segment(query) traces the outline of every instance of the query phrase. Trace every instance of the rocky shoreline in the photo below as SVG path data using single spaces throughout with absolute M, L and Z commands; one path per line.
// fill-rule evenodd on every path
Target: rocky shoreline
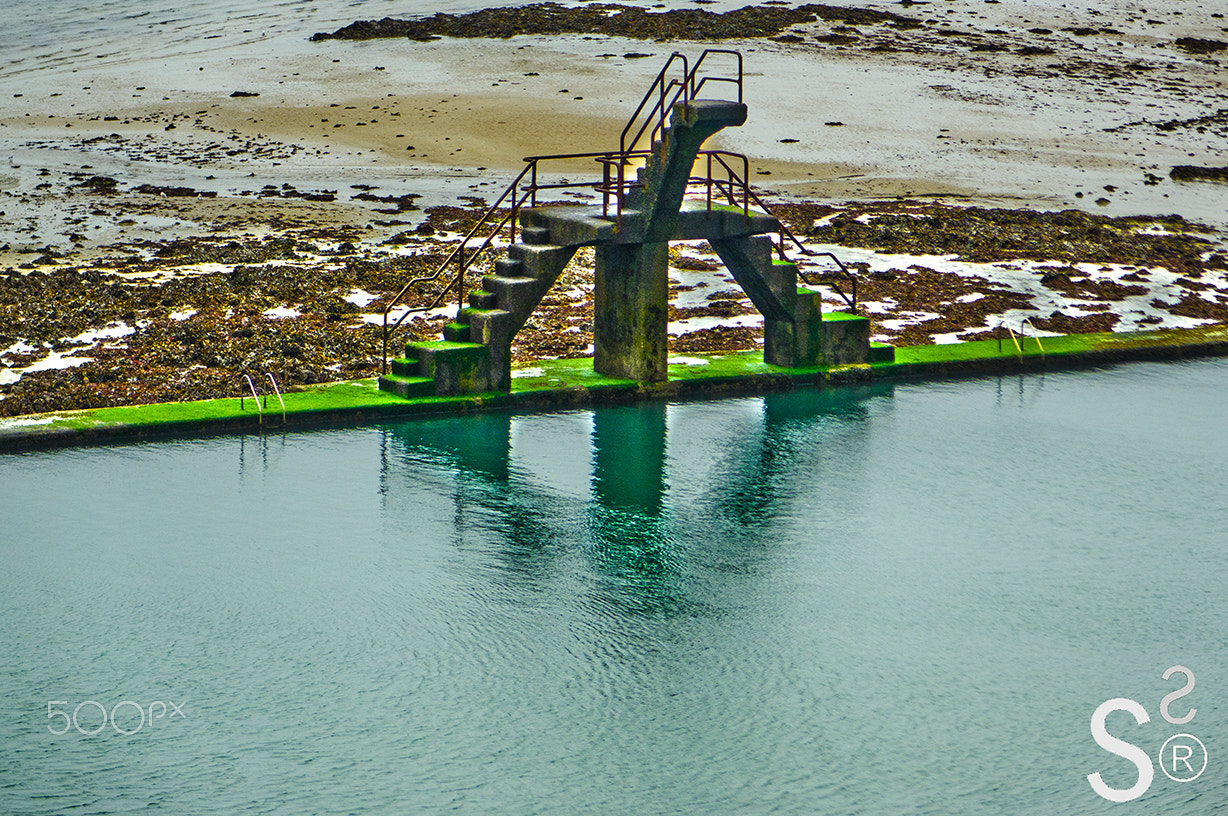
M 656 42 L 754 40 L 766 39 L 784 44 L 843 49 L 868 56 L 898 53 L 928 54 L 962 52 L 970 56 L 1002 53 L 1027 58 L 1055 58 L 1060 61 L 1017 66 L 1012 70 L 1043 75 L 1047 71 L 1091 73 L 1105 78 L 1135 76 L 1162 68 L 1148 60 L 1114 61 L 1095 48 L 1095 42 L 1128 36 L 1114 25 L 1067 25 L 1057 29 L 1040 26 L 1014 31 L 994 27 L 978 28 L 973 20 L 956 27 L 937 17 L 904 15 L 878 9 L 811 4 L 792 7 L 781 0 L 716 13 L 701 9 L 652 10 L 615 3 L 593 3 L 575 8 L 552 2 L 484 9 L 461 15 L 442 13 L 415 19 L 359 20 L 334 31 L 313 33 L 311 41 L 403 38 L 423 43 L 443 38 L 506 39 L 518 36 L 596 36 Z M 1183 54 L 1212 57 L 1228 49 L 1228 41 L 1202 37 L 1175 37 L 1162 44 Z M 904 1 L 901 6 L 931 13 L 926 3 Z M 1160 26 L 1164 21 L 1146 20 L 1149 25 Z
M 577 8 L 549 2 L 515 7 L 490 8 L 463 15 L 440 13 L 420 19 L 409 20 L 386 17 L 377 21 L 357 21 L 331 33 L 321 32 L 312 35 L 313 42 L 331 39 L 358 40 L 399 37 L 420 41 L 449 37 L 478 38 L 508 38 L 520 35 L 594 34 L 654 41 L 751 39 L 777 36 L 792 26 L 823 20 L 855 25 L 890 24 L 902 28 L 921 27 L 921 20 L 873 9 L 806 4 L 794 8 L 780 2 L 717 13 L 699 9 L 678 9 L 659 12 L 622 4 L 594 3 Z
M 0 415 L 229 396 L 239 393 L 243 375 L 273 373 L 284 388 L 371 376 L 380 371 L 381 311 L 406 280 L 431 275 L 484 208 L 475 200 L 467 206 L 429 207 L 418 225 L 378 242 L 365 239 L 365 229 L 292 225 L 260 240 L 221 238 L 171 239 L 124 246 L 82 268 L 43 258 L 0 277 Z M 859 277 L 861 308 L 873 318 L 876 338 L 900 345 L 925 344 L 960 332 L 959 340 L 991 338 L 1028 315 L 1035 330 L 1065 333 L 1114 330 L 1126 318 L 1134 328 L 1228 322 L 1228 262 L 1211 229 L 1176 216 L 1118 219 L 1084 213 L 959 207 L 908 200 L 845 205 L 797 202 L 779 206 L 778 213 L 811 248 L 841 253 Z M 762 327 L 754 308 L 704 244 L 680 244 L 671 249 L 671 353 L 751 350 L 762 345 Z M 516 360 L 592 356 L 592 252 L 581 251 L 516 340 Z M 435 338 L 456 307 L 450 295 L 444 305 L 410 319 L 398 341 Z M 427 308 L 439 291 L 426 286 L 412 294 L 406 305 Z M 143 195 L 95 181 L 114 200 Z M 821 262 L 803 266 L 813 280 L 825 277 Z M 829 289 L 829 308 L 843 308 L 843 302 Z M 484 258 L 471 280 L 494 258 Z
M 287 387 L 373 375 L 380 367 L 380 310 L 406 280 L 432 273 L 479 212 L 519 170 L 521 155 L 607 148 L 666 53 L 659 41 L 695 56 L 704 45 L 739 48 L 746 57 L 752 116 L 746 127 L 720 135 L 721 147 L 749 154 L 751 179 L 808 248 L 835 253 L 859 275 L 861 301 L 879 340 L 906 345 L 979 339 L 1028 319 L 1033 330 L 1066 333 L 1228 323 L 1223 244 L 1227 123 L 1219 12 L 1062 11 L 904 1 L 894 10 L 775 2 L 724 11 L 690 8 L 655 10 L 610 3 L 569 7 L 551 3 L 356 23 L 323 35 L 186 56 L 153 72 L 115 68 L 87 80 L 69 70 L 58 80 L 10 77 L 0 84 L 14 102 L 0 117 L 0 142 L 10 153 L 0 170 L 0 415 L 235 395 L 245 374 L 273 373 Z M 761 341 L 760 317 L 705 246 L 679 245 L 671 250 L 670 348 L 675 354 L 755 348 Z M 591 253 L 582 252 L 518 338 L 519 361 L 591 354 Z M 404 339 L 435 337 L 455 305 L 443 305 L 408 321 Z M 818 261 L 807 272 L 820 284 L 830 270 Z M 427 307 L 435 293 L 423 291 L 411 303 Z

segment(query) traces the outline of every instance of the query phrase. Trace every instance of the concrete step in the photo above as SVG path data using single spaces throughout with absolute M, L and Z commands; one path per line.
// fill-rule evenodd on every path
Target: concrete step
M 407 399 L 435 396 L 435 381 L 430 378 L 391 374 L 379 377 L 379 390 L 395 394 Z
M 534 279 L 525 277 L 506 277 L 494 275 L 483 276 L 482 283 L 483 289 L 496 295 L 497 303 L 502 304 L 509 295 L 525 292 L 530 292 L 536 289 L 537 283 Z
M 469 342 L 470 336 L 470 327 L 467 323 L 457 322 L 450 322 L 444 326 L 442 332 L 444 340 L 448 342 L 459 343 L 465 343 Z
M 550 241 L 550 228 L 542 226 L 523 226 L 521 232 L 521 242 L 525 244 L 536 245 L 547 245 Z
M 468 296 L 468 301 L 471 307 L 475 309 L 492 309 L 497 307 L 497 295 L 491 292 L 480 290 L 472 290 Z
M 420 373 L 432 377 L 436 395 L 447 395 L 467 393 L 478 393 L 490 390 L 490 350 L 481 344 L 468 342 L 428 341 L 413 343 L 414 350 L 421 362 Z
M 528 278 L 538 278 L 543 270 L 552 270 L 555 264 L 562 258 L 570 259 L 575 249 L 551 245 L 514 244 L 508 247 L 508 253 L 509 257 L 523 262 L 523 275 Z
M 871 342 L 869 348 L 867 362 L 872 363 L 892 363 L 895 359 L 895 348 L 889 344 L 877 342 Z
M 407 377 L 416 377 L 420 376 L 419 363 L 417 359 L 403 358 L 392 359 L 390 365 L 391 373 L 398 376 Z
M 526 227 L 543 227 L 549 230 L 550 238 L 554 245 L 570 247 L 594 244 L 613 239 L 616 227 L 612 220 L 601 215 L 601 207 L 555 206 L 528 209 L 521 213 L 521 223 Z
M 491 309 L 464 309 L 464 318 L 468 321 L 470 328 L 470 342 L 488 343 L 494 338 L 506 338 L 510 336 L 512 327 L 513 317 L 512 313 L 504 309 L 495 308 Z
M 495 272 L 498 276 L 510 278 L 520 277 L 524 276 L 524 264 L 522 260 L 515 258 L 506 257 L 495 260 Z
M 745 236 L 762 235 L 778 231 L 780 227 L 779 221 L 773 217 L 752 209 L 745 216 L 740 207 L 729 207 L 725 201 L 714 201 L 712 211 L 708 210 L 705 201 L 683 201 L 671 240 L 722 239 Z

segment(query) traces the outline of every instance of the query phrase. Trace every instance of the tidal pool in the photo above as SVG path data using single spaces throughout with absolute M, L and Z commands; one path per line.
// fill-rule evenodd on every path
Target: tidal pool
M 1092 740 L 1092 712 L 1110 698 L 1135 699 L 1150 718 L 1141 726 L 1124 710 L 1108 715 L 1107 731 L 1145 751 L 1155 779 L 1138 801 L 1151 813 L 1208 814 L 1228 801 L 1228 505 L 1223 496 L 1228 445 L 1228 361 L 1215 360 L 1018 377 L 776 394 L 762 398 L 647 405 L 544 415 L 497 414 L 300 435 L 212 439 L 0 457 L 0 814 L 315 814 L 319 813 L 684 814 L 1106 814 L 1127 812 L 1092 791 L 1089 773 L 1120 790 L 1136 784 L 1137 766 Z M 1180 732 L 1197 737 L 1208 751 L 1205 772 L 1190 782 L 1169 779 L 1160 746 Z

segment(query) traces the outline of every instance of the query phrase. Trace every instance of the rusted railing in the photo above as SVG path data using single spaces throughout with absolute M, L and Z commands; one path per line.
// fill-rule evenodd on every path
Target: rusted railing
M 648 143 L 652 144 L 668 124 L 670 114 L 677 103 L 699 99 L 698 93 L 708 81 L 734 84 L 737 90 L 737 103 L 743 103 L 743 65 L 741 52 L 729 49 L 706 49 L 700 56 L 693 68 L 689 68 L 687 58 L 679 52 L 673 52 L 632 115 L 620 136 L 620 152 L 624 154 L 636 150 L 648 128 L 652 126 Z M 708 58 L 715 54 L 728 55 L 736 58 L 736 74 L 732 76 L 722 76 L 718 74 L 703 74 L 702 69 Z M 670 77 L 671 69 L 677 63 L 681 63 L 682 75 Z M 655 103 L 645 115 L 644 109 L 655 96 Z
M 737 103 L 743 103 L 743 58 L 740 51 L 729 49 L 707 49 L 701 55 L 690 75 L 690 84 L 689 99 L 698 99 L 700 91 L 707 82 L 716 82 L 734 84 L 737 89 Z M 721 76 L 717 74 L 701 74 L 700 70 L 705 60 L 712 54 L 720 54 L 735 57 L 737 67 L 735 76 Z
M 443 303 L 449 292 L 456 290 L 458 307 L 463 309 L 466 293 L 465 280 L 467 271 L 481 255 L 497 241 L 503 230 L 508 228 L 508 243 L 515 243 L 518 218 L 522 207 L 537 207 L 539 191 L 585 188 L 601 192 L 603 199 L 603 216 L 609 217 L 612 196 L 618 216 L 627 191 L 636 184 L 626 182 L 624 168 L 637 159 L 648 156 L 647 151 L 609 152 L 599 153 L 556 154 L 526 157 L 524 169 L 477 221 L 444 260 L 433 274 L 416 278 L 405 284 L 384 308 L 382 316 L 382 374 L 387 372 L 389 338 L 410 315 L 435 309 Z M 599 161 L 604 167 L 602 181 L 595 184 L 590 180 L 575 182 L 543 182 L 539 180 L 539 165 L 543 162 L 554 162 L 585 159 Z M 446 278 L 447 283 L 429 304 L 408 309 L 389 326 L 390 314 L 414 287 Z M 483 236 L 475 248 L 470 251 L 469 244 L 479 235 Z M 454 263 L 456 271 L 448 278 L 448 272 Z
M 561 154 L 526 157 L 526 166 L 462 239 L 433 274 L 412 279 L 390 300 L 383 310 L 381 372 L 387 373 L 389 339 L 410 315 L 438 308 L 452 290 L 456 290 L 458 308 L 463 308 L 466 294 L 465 279 L 467 270 L 498 238 L 505 227 L 509 230 L 509 243 L 515 243 L 517 221 L 522 206 L 537 206 L 537 192 L 547 190 L 587 188 L 602 194 L 602 216 L 617 219 L 620 227 L 623 207 L 627 194 L 640 182 L 628 179 L 628 169 L 651 154 L 650 150 L 637 148 L 646 132 L 650 146 L 668 125 L 671 113 L 676 103 L 692 101 L 709 81 L 736 85 L 738 103 L 743 102 L 743 65 L 741 52 L 729 49 L 706 49 L 691 68 L 686 56 L 678 52 L 671 54 L 620 135 L 619 150 L 600 153 Z M 540 162 L 591 159 L 602 164 L 601 181 L 541 183 L 538 176 Z M 428 305 L 408 309 L 390 325 L 390 314 L 414 287 L 443 279 L 448 281 Z M 730 76 L 702 74 L 701 69 L 711 55 L 733 56 L 736 60 L 736 73 Z M 764 207 L 745 182 L 745 171 L 741 183 L 744 190 L 743 209 L 748 212 L 750 197 Z M 494 221 L 494 226 L 473 250 L 469 252 L 469 243 Z M 456 271 L 449 276 L 449 270 L 454 263 Z
M 706 158 L 707 168 L 705 176 L 693 176 L 689 181 L 695 185 L 703 185 L 706 189 L 707 208 L 711 211 L 714 190 L 724 196 L 731 206 L 740 206 L 747 217 L 751 201 L 767 215 L 772 216 L 771 208 L 749 185 L 749 160 L 746 156 L 726 151 L 700 151 L 699 155 Z M 827 278 L 821 281 L 832 288 L 855 313 L 857 308 L 858 284 L 856 277 L 833 253 L 812 250 L 805 246 L 780 218 L 776 218 L 778 226 L 778 241 L 774 244 L 780 260 L 788 260 L 785 247 L 786 241 L 790 242 L 798 252 L 807 257 L 827 257 L 837 265 L 840 274 L 849 286 L 849 294 L 845 293 L 837 281 Z M 820 280 L 814 280 L 799 266 L 799 275 L 805 283 L 812 286 Z M 725 172 L 722 177 L 713 172 L 717 167 Z M 741 173 L 730 163 L 741 164 Z

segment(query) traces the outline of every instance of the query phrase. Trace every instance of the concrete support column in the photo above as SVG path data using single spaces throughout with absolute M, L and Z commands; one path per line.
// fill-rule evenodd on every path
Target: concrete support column
M 602 375 L 646 382 L 665 381 L 667 376 L 668 242 L 640 244 L 609 244 L 596 246 L 594 308 L 594 369 Z

